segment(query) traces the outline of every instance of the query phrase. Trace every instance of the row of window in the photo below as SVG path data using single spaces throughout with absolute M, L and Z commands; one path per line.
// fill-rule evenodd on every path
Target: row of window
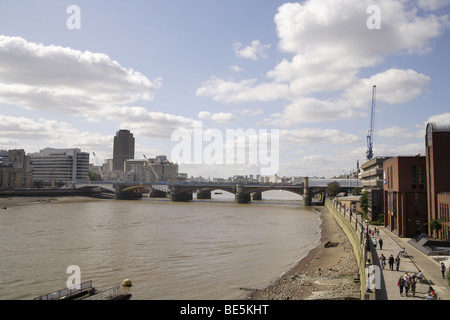
M 422 165 L 412 165 L 411 168 L 411 188 L 414 190 L 424 190 L 425 186 L 425 175 L 424 166 Z M 393 188 L 393 167 L 389 166 L 386 171 L 385 176 L 384 178 L 388 188 Z

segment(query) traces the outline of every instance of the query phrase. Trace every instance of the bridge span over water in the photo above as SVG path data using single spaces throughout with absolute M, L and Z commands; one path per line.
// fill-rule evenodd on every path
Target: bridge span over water
M 355 187 L 361 187 L 361 180 L 357 179 L 321 179 L 305 177 L 302 182 L 295 184 L 262 184 L 252 183 L 248 184 L 242 183 L 211 183 L 177 182 L 172 183 L 162 182 L 123 182 L 119 183 L 105 182 L 78 182 L 74 184 L 74 188 L 101 188 L 115 193 L 115 199 L 120 200 L 128 200 L 137 199 L 142 197 L 143 190 L 150 189 L 150 197 L 166 197 L 170 195 L 171 201 L 188 201 L 193 200 L 193 193 L 197 193 L 197 199 L 210 199 L 212 190 L 221 190 L 235 194 L 235 203 L 249 203 L 253 200 L 262 200 L 262 192 L 272 190 L 281 190 L 291 192 L 302 196 L 303 201 L 303 205 L 307 206 L 311 205 L 311 200 L 314 195 L 320 194 L 323 199 L 327 187 L 330 182 L 338 182 L 342 191 L 348 192 Z

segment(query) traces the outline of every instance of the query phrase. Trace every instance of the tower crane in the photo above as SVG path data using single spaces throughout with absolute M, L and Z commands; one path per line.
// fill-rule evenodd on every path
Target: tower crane
M 370 117 L 370 127 L 368 131 L 367 140 L 367 147 L 368 149 L 366 153 L 367 159 L 370 160 L 373 158 L 373 147 L 374 127 L 375 114 L 376 94 L 376 85 L 373 85 L 372 96 L 371 114 Z

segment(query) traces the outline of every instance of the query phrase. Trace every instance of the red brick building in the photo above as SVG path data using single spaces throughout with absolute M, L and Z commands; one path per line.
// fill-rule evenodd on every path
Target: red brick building
M 438 199 L 439 194 L 450 192 L 450 124 L 428 123 L 426 129 L 426 164 L 427 186 L 428 216 L 428 221 L 439 220 L 442 222 L 444 217 L 440 215 L 445 211 L 440 210 L 440 205 Z M 428 235 L 438 238 L 443 238 L 443 230 L 440 232 L 435 232 L 432 230 L 428 230 Z M 441 197 L 442 204 L 447 203 L 448 205 L 448 200 L 442 200 L 447 198 L 444 194 Z
M 440 193 L 437 195 L 438 209 L 438 217 L 440 217 L 442 224 L 442 228 L 440 234 L 440 239 L 448 241 L 449 239 L 450 241 L 450 193 Z
M 427 233 L 427 206 L 426 173 L 426 159 L 423 155 L 413 157 L 397 157 L 386 160 L 383 164 L 384 184 L 384 204 L 385 226 L 400 237 L 414 237 L 421 233 Z

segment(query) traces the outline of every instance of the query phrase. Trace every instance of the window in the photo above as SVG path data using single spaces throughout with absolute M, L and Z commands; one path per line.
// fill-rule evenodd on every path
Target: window
M 418 181 L 419 189 L 422 190 L 424 189 L 424 169 L 423 165 L 418 165 Z
M 414 208 L 415 216 L 420 216 L 420 193 L 414 193 Z
M 417 189 L 417 170 L 416 165 L 412 165 L 411 176 L 411 185 L 412 189 Z

